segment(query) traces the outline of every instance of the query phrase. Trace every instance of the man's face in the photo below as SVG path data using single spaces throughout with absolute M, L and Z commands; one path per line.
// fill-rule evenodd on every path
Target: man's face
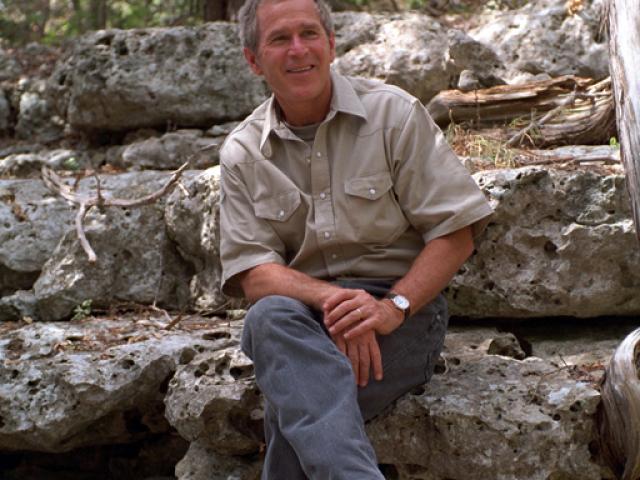
M 258 8 L 257 12 L 259 39 L 256 53 L 245 48 L 245 56 L 255 74 L 263 76 L 271 88 L 286 116 L 288 110 L 312 106 L 322 109 L 328 109 L 331 96 L 330 64 L 335 56 L 334 35 L 328 36 L 324 29 L 314 0 L 265 0 Z

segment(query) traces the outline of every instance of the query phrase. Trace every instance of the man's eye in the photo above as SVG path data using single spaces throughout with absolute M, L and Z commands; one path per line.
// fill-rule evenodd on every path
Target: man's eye
M 271 43 L 279 44 L 284 43 L 287 39 L 287 37 L 285 36 L 276 36 L 278 37 L 273 37 L 270 42 Z
M 302 32 L 302 36 L 306 37 L 307 38 L 312 38 L 317 36 L 318 34 L 318 32 L 314 30 L 306 30 Z

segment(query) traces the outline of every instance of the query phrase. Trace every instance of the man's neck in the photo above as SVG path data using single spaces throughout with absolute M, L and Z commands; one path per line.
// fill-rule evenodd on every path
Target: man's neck
M 294 104 L 283 104 L 276 96 L 276 99 L 282 119 L 286 121 L 289 125 L 296 126 L 305 126 L 320 123 L 325 119 L 330 110 L 333 86 L 324 98 L 318 100 L 314 100 L 306 102 L 297 102 Z

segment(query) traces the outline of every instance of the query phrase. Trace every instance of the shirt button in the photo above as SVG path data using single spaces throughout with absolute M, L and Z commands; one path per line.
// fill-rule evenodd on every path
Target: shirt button
M 320 194 L 320 198 L 324 200 L 326 198 L 326 194 L 323 192 L 321 193 Z
M 336 255 L 335 253 L 331 255 L 332 260 L 333 259 L 337 259 L 337 253 Z
M 329 239 L 331 235 L 330 232 L 324 232 L 324 237 L 325 239 Z
M 285 212 L 283 211 L 285 210 L 280 210 L 278 213 L 278 217 L 282 218 L 283 217 L 284 217 Z
M 321 152 L 317 152 L 316 155 L 318 158 L 322 157 L 322 153 Z
M 307 156 L 306 161 L 309 165 L 311 163 L 311 159 L 312 158 L 308 157 Z
M 376 189 L 375 188 L 371 188 L 370 187 L 369 192 L 371 195 L 375 195 L 376 191 Z

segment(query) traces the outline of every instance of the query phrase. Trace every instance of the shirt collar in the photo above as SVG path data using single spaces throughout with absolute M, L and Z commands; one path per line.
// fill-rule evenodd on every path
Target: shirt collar
M 327 119 L 333 118 L 337 112 L 341 112 L 367 119 L 366 111 L 352 85 L 345 77 L 331 70 L 332 90 L 332 96 L 329 113 L 327 115 Z M 271 132 L 279 128 L 284 127 L 284 123 L 278 117 L 278 107 L 274 95 L 272 94 L 266 106 L 266 113 L 259 147 L 263 155 L 268 158 L 271 158 L 272 151 L 269 139 Z

